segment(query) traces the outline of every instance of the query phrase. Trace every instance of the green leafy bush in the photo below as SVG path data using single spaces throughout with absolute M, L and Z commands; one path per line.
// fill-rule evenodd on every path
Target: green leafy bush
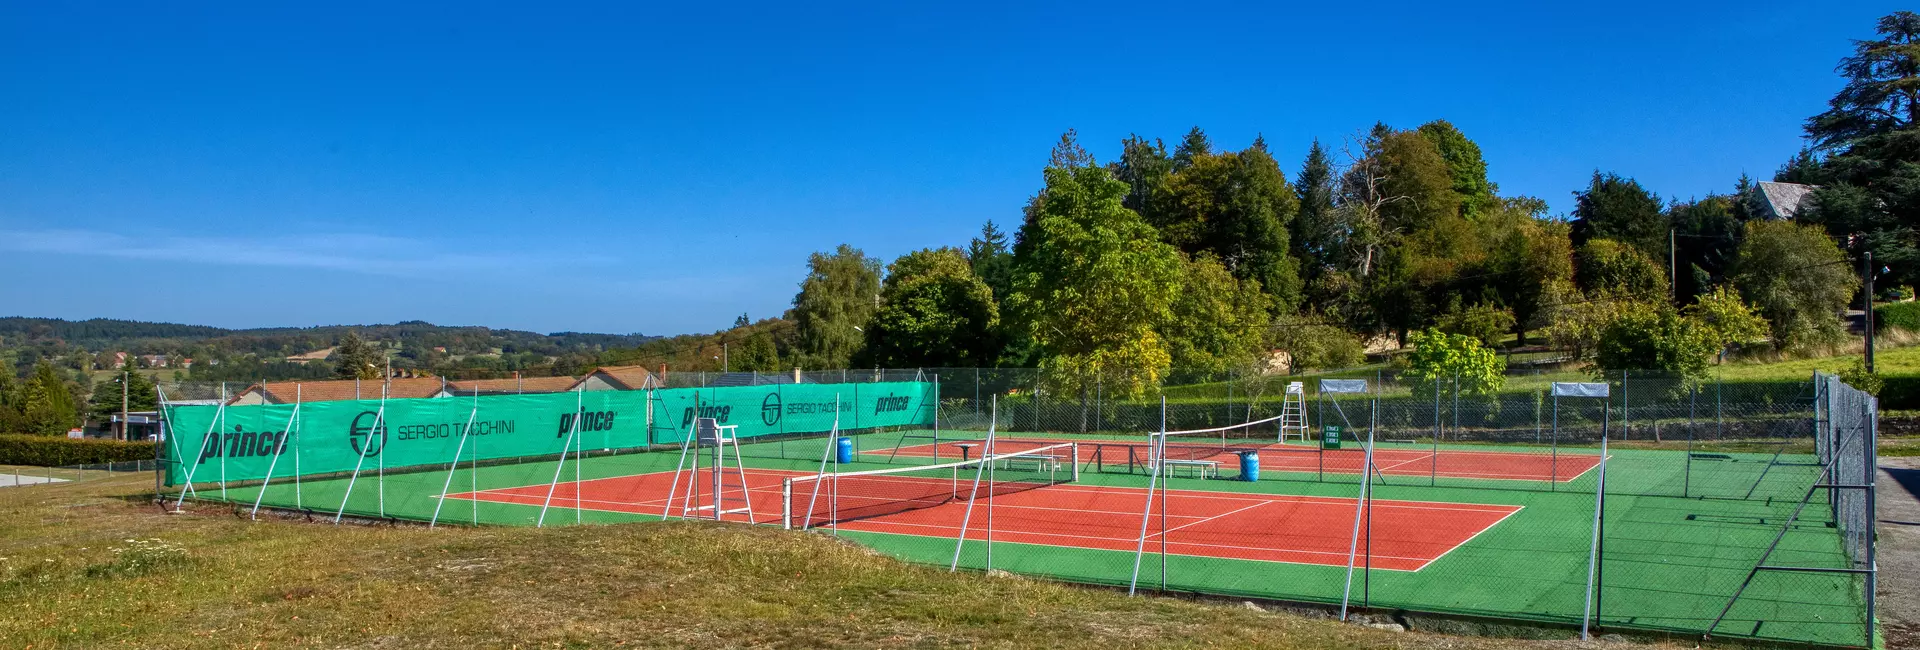
M 1412 333 L 1409 338 L 1414 350 L 1404 358 L 1407 365 L 1403 377 L 1413 380 L 1414 394 L 1424 394 L 1432 389 L 1432 382 L 1458 380 L 1461 392 L 1476 395 L 1493 395 L 1504 386 L 1505 361 L 1472 336 L 1460 334 L 1448 334 L 1435 329 L 1429 329 L 1423 332 Z
M 1910 332 L 1920 333 L 1920 302 L 1900 302 L 1877 306 L 1874 310 L 1876 325 L 1883 329 L 1891 327 L 1906 330 Z
M 73 439 L 52 436 L 8 434 L 0 436 L 0 465 L 56 466 L 149 460 L 155 457 L 154 443 L 93 439 Z
M 1870 371 L 1866 368 L 1864 357 L 1855 360 L 1851 366 L 1841 371 L 1838 376 L 1846 384 L 1872 395 L 1879 395 L 1885 387 L 1885 379 L 1875 372 Z
M 1296 374 L 1308 369 L 1332 369 L 1356 366 L 1365 361 L 1364 346 L 1357 336 L 1335 325 L 1329 324 L 1319 313 L 1309 312 L 1297 317 L 1283 316 L 1277 319 L 1271 329 L 1271 347 L 1289 352 L 1289 373 Z
M 1439 318 L 1437 327 L 1441 332 L 1471 336 L 1487 347 L 1494 347 L 1512 330 L 1516 322 L 1514 313 L 1510 310 L 1483 303 L 1462 309 L 1456 300 L 1451 310 Z
M 1601 332 L 1595 356 L 1595 369 L 1607 375 L 1624 370 L 1652 370 L 1663 371 L 1692 383 L 1707 377 L 1708 361 L 1718 348 L 1710 328 L 1694 319 L 1681 316 L 1669 307 L 1660 310 L 1629 313 L 1607 325 Z

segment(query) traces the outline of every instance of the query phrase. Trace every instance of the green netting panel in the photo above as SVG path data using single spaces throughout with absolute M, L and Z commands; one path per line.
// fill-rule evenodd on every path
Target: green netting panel
M 738 426 L 737 435 L 742 438 L 829 431 L 834 427 L 837 404 L 839 428 L 844 431 L 894 426 L 928 426 L 933 422 L 934 388 L 932 382 L 880 382 L 839 384 L 782 384 L 759 386 L 671 389 L 656 391 L 653 439 L 656 444 L 677 444 L 684 439 L 695 417 L 714 417 L 720 424 Z
M 364 400 L 241 406 L 176 406 L 168 411 L 172 439 L 164 450 L 177 458 L 168 464 L 167 483 L 263 480 L 270 475 L 308 475 L 449 464 L 470 422 L 474 449 L 481 460 L 556 453 L 576 424 L 584 450 L 646 445 L 646 394 L 641 392 L 595 391 L 458 398 Z

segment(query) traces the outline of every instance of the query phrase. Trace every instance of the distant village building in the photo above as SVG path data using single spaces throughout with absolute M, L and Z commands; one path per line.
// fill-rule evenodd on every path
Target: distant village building
M 235 405 L 278 404 L 352 400 L 378 400 L 383 396 L 392 399 L 449 397 L 447 382 L 440 378 L 400 378 L 383 381 L 378 379 L 265 382 L 252 385 L 230 398 L 228 404 Z
M 580 380 L 583 390 L 593 391 L 614 390 L 646 390 L 661 387 L 660 378 L 643 366 L 616 366 L 599 368 Z
M 497 379 L 449 381 L 449 393 L 456 396 L 527 394 L 532 393 L 555 393 L 572 391 L 580 382 L 580 378 L 569 376 L 555 377 L 517 377 Z
M 1773 220 L 1792 220 L 1807 205 L 1810 195 L 1820 186 L 1793 183 L 1773 182 L 1758 182 L 1756 186 L 1755 197 L 1764 217 Z

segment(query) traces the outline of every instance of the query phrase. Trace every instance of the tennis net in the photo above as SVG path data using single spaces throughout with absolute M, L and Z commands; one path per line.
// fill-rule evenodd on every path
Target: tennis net
M 1078 480 L 1077 443 L 1062 443 L 1002 454 L 992 454 L 976 459 L 933 465 L 813 475 L 783 480 L 783 527 L 803 529 L 906 512 L 991 495 L 1005 495 Z
M 1164 436 L 1166 459 L 1178 461 L 1194 461 L 1217 460 L 1230 457 L 1233 453 L 1244 450 L 1259 451 L 1280 447 L 1278 424 L 1280 416 L 1211 428 L 1149 433 L 1149 440 L 1156 442 Z M 1152 454 L 1151 441 L 1148 452 Z

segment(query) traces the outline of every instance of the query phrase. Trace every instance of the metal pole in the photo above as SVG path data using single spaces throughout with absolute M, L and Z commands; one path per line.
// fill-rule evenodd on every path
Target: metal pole
M 290 414 L 286 424 L 277 436 L 277 440 L 273 444 L 273 455 L 270 459 L 269 465 L 255 502 L 249 514 L 249 519 L 257 520 L 257 514 L 269 486 L 275 470 L 279 456 L 285 451 L 288 444 L 288 438 L 300 413 L 298 404 Z M 264 430 L 261 435 L 268 435 Z
M 296 438 L 293 443 L 295 492 L 296 500 L 296 509 L 304 510 L 302 490 L 301 447 L 304 442 L 297 438 L 297 432 L 304 423 L 296 421 Z M 296 412 L 298 412 L 303 402 L 302 389 L 302 384 L 296 382 Z
M 128 422 L 129 403 L 128 388 L 130 377 L 130 371 L 123 371 L 123 376 L 120 382 L 122 386 L 122 400 L 118 436 L 121 441 L 129 440 L 127 428 Z
M 1697 386 L 1689 386 L 1689 414 L 1687 430 L 1687 453 L 1683 475 L 1683 498 L 1690 496 L 1691 461 L 1693 455 L 1695 434 L 1694 430 L 1697 399 Z
M 443 484 L 443 489 L 438 498 L 433 516 L 430 520 L 429 527 L 431 529 L 437 526 L 437 521 L 445 502 L 454 476 L 457 472 L 458 461 L 477 416 L 477 397 L 474 409 L 470 411 L 469 421 L 462 430 L 461 436 L 457 444 L 453 460 L 449 467 L 448 474 Z M 476 502 L 478 495 L 474 495 Z M 479 391 L 475 389 L 476 396 Z
M 966 539 L 967 532 L 970 527 L 973 505 L 979 492 L 980 483 L 985 470 L 985 465 L 990 464 L 990 460 L 976 467 L 976 474 L 971 491 L 967 498 L 967 506 L 964 512 L 962 525 L 957 537 L 954 555 L 949 568 L 950 572 L 957 571 L 957 567 Z M 989 424 L 988 441 L 996 435 L 992 422 L 997 421 L 997 395 L 994 395 L 991 407 L 992 419 Z M 1138 560 L 1136 558 L 1136 577 Z M 1130 587 L 1129 595 L 1133 594 Z
M 1864 351 L 1864 363 L 1867 373 L 1873 373 L 1875 368 L 1875 327 L 1872 301 L 1874 289 L 1874 274 L 1872 266 L 1872 252 L 1864 252 L 1864 261 L 1865 267 L 1863 271 L 1864 284 L 1863 311 L 1865 340 Z
M 1137 593 L 1138 578 L 1144 552 L 1144 543 L 1152 516 L 1155 489 L 1159 483 L 1161 464 L 1157 462 L 1149 462 L 1150 482 L 1139 535 L 1136 547 L 1136 557 L 1127 595 L 1131 596 Z M 1161 395 L 1161 419 L 1160 434 L 1149 443 L 1155 450 L 1149 454 L 1156 459 L 1159 455 L 1159 446 L 1164 444 L 1166 425 L 1166 397 Z M 1162 519 L 1166 518 L 1163 512 Z
M 1875 528 L 1877 521 L 1877 463 L 1864 462 L 1865 512 L 1868 516 L 1865 524 L 1864 541 L 1866 545 L 1865 618 L 1865 645 L 1872 646 L 1874 639 L 1877 579 L 1877 544 Z M 1875 458 L 1877 454 L 1878 411 L 1877 398 L 1869 397 L 1867 401 L 1866 436 L 1862 460 Z
M 1596 595 L 1595 593 L 1598 570 L 1602 524 L 1604 485 L 1604 467 L 1606 459 L 1606 437 L 1603 434 L 1601 443 L 1601 469 L 1596 486 L 1596 503 L 1592 535 L 1590 545 L 1589 570 L 1585 589 L 1581 633 L 1581 640 L 1590 640 L 1591 619 L 1597 618 L 1595 608 Z

